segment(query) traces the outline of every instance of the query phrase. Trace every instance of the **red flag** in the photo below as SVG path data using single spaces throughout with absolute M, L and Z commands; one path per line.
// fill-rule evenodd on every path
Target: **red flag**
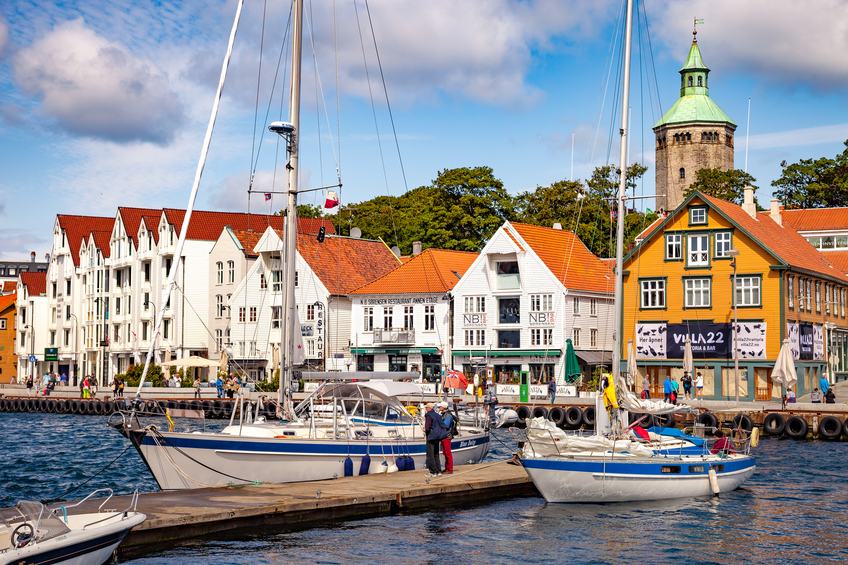
M 333 191 L 328 191 L 327 194 L 324 207 L 327 208 L 333 208 L 339 205 L 337 192 Z
M 270 193 L 265 193 L 265 201 L 267 201 L 271 200 L 272 196 L 272 194 Z

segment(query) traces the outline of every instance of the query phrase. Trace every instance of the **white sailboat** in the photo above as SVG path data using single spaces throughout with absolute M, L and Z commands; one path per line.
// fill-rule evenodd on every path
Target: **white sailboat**
M 420 385 L 392 380 L 418 377 L 418 373 L 309 373 L 309 379 L 331 379 L 295 408 L 292 399 L 293 368 L 303 359 L 297 343 L 300 331 L 295 304 L 296 212 L 299 172 L 300 88 L 303 0 L 295 0 L 293 10 L 292 59 L 292 90 L 289 122 L 274 122 L 268 129 L 285 137 L 288 154 L 288 191 L 284 242 L 285 318 L 282 355 L 283 369 L 278 400 L 278 414 L 283 421 L 270 423 L 260 416 L 254 423 L 250 417 L 235 422 L 232 418 L 229 426 L 217 433 L 163 431 L 140 423 L 136 410 L 112 424 L 132 442 L 162 490 L 178 490 L 260 482 L 289 482 L 327 479 L 356 474 L 425 468 L 426 446 L 423 415 L 413 416 L 400 401 L 402 397 L 422 397 Z M 452 443 L 455 464 L 459 465 L 480 462 L 489 451 L 489 425 L 462 428 Z M 210 139 L 243 1 L 239 4 L 215 102 L 176 253 L 180 254 Z M 163 296 L 169 296 L 176 272 L 172 269 Z M 146 375 L 152 352 L 151 346 L 141 381 Z
M 712 454 L 708 442 L 693 446 L 692 442 L 680 439 L 653 437 L 646 441 L 627 428 L 628 413 L 666 414 L 684 410 L 676 405 L 637 399 L 620 379 L 619 372 L 622 346 L 619 331 L 622 325 L 623 309 L 623 254 L 630 69 L 633 10 L 633 0 L 628 0 L 627 4 L 620 152 L 620 178 L 617 205 L 615 312 L 613 344 L 613 388 L 621 409 L 619 422 L 611 426 L 596 421 L 596 435 L 586 437 L 565 433 L 541 419 L 533 423 L 521 437 L 522 451 L 518 457 L 536 487 L 548 502 L 567 503 L 590 503 L 672 499 L 683 497 L 705 496 L 735 490 L 755 472 L 755 460 L 750 454 L 751 445 L 756 443 L 756 436 L 742 440 L 733 453 L 726 449 Z M 608 412 L 600 398 L 595 409 L 600 421 Z M 606 427 L 607 433 L 598 432 Z

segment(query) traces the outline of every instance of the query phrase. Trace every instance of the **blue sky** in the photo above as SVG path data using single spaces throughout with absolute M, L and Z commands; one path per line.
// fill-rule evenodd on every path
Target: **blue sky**
M 342 201 L 354 202 L 427 184 L 444 168 L 489 165 L 512 194 L 571 177 L 572 133 L 574 131 L 574 178 L 586 178 L 594 166 L 617 161 L 617 149 L 608 155 L 612 101 L 616 88 L 605 83 L 610 47 L 622 10 L 620 1 L 370 0 L 368 4 L 394 118 L 406 178 L 404 182 L 388 116 L 364 0 L 356 5 L 365 45 L 373 111 L 353 0 L 336 0 L 336 28 L 331 0 L 306 0 L 313 32 L 306 34 L 302 123 L 302 181 L 311 187 L 334 182 L 337 161 L 342 171 Z M 186 207 L 236 4 L 234 0 L 169 2 L 115 1 L 58 2 L 9 0 L 0 4 L 0 260 L 23 259 L 50 251 L 50 234 L 56 213 L 114 216 L 116 206 Z M 697 33 L 702 54 L 710 69 L 710 96 L 737 123 L 735 167 L 744 168 L 748 97 L 752 97 L 748 171 L 758 179 L 760 203 L 768 201 L 782 162 L 841 153 L 848 128 L 848 4 L 845 0 L 645 1 L 656 71 L 656 84 L 637 48 L 633 61 L 631 161 L 642 161 L 650 167 L 640 191 L 653 195 L 653 124 L 678 98 L 679 70 L 690 45 L 693 18 L 705 18 Z M 264 127 L 281 114 L 280 80 L 272 99 L 270 94 L 290 7 L 285 0 L 267 3 L 261 74 L 259 64 L 264 4 L 247 0 L 197 206 L 201 209 L 246 210 L 248 178 L 255 169 L 255 190 L 264 191 L 274 182 L 276 140 Z M 280 198 L 267 204 L 259 193 L 250 200 L 251 212 L 280 209 Z M 260 80 L 258 134 L 254 140 L 257 80 Z M 312 43 L 321 87 L 317 103 Z M 288 78 L 287 50 L 280 73 Z M 318 202 L 323 196 L 314 193 L 301 201 Z

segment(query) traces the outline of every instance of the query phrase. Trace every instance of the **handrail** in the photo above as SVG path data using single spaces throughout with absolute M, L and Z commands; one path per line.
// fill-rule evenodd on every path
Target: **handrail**
M 104 518 L 85 525 L 82 529 L 83 530 L 89 527 L 112 519 L 118 516 L 122 516 L 121 520 L 127 519 L 127 514 L 132 510 L 133 513 L 137 512 L 137 504 L 139 496 L 138 488 L 136 489 L 131 499 L 129 506 L 124 510 L 115 512 Z M 100 508 L 111 498 L 111 494 L 110 497 L 102 504 Z M 110 489 L 99 489 L 102 490 L 112 490 Z

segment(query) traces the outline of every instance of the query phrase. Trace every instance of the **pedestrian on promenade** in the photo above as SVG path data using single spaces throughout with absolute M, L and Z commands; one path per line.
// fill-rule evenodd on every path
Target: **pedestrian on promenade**
M 113 379 L 112 387 L 113 391 L 113 399 L 116 399 L 118 396 L 119 385 L 118 382 L 119 380 L 116 375 Z
M 674 399 L 671 403 L 676 404 L 676 401 L 679 396 L 679 389 L 680 387 L 678 382 L 677 382 L 673 377 L 671 381 L 672 386 L 672 390 Z
M 688 400 L 692 399 L 691 391 L 692 383 L 692 378 L 689 372 L 685 372 L 682 379 L 682 383 L 684 391 L 684 398 Z
M 670 397 L 673 390 L 672 382 L 670 374 L 668 375 L 665 380 L 663 384 L 664 394 L 664 401 L 670 404 Z
M 832 388 L 829 388 L 825 394 L 824 393 L 825 403 L 835 404 L 835 394 Z
M 696 374 L 695 384 L 697 396 L 703 401 L 703 376 L 699 370 Z
M 124 389 L 125 383 L 124 379 L 119 379 L 119 390 L 118 388 L 119 395 L 122 399 L 124 396 Z
M 451 448 L 451 441 L 458 433 L 458 429 L 455 416 L 448 410 L 448 403 L 443 401 L 439 403 L 439 407 L 448 436 L 441 441 L 442 452 L 445 458 L 445 474 L 453 474 L 453 460 Z
M 796 403 L 796 398 L 795 393 L 791 389 L 787 389 L 787 403 Z
M 223 398 L 223 383 L 222 379 L 220 375 L 219 374 L 216 381 L 217 397 L 218 399 Z
M 85 380 L 89 377 L 85 374 L 84 378 L 80 379 L 79 387 L 80 391 L 80 399 L 84 398 L 84 390 Z
M 199 376 L 195 379 L 194 384 L 194 398 L 198 399 L 201 398 L 201 390 L 200 392 L 201 384 L 201 380 Z
M 830 388 L 830 384 L 826 374 L 823 374 L 821 378 L 820 379 L 820 388 L 823 395 L 827 393 L 827 392 Z
M 88 375 L 87 375 L 81 386 L 82 390 L 82 399 L 90 399 L 90 393 L 91 387 Z
M 646 399 L 651 399 L 650 392 L 650 381 L 647 375 L 643 378 L 642 382 L 643 392 L 643 398 Z
M 810 399 L 811 403 L 821 403 L 821 394 L 818 388 L 814 388 L 814 389 L 810 394 Z
M 556 380 L 553 376 L 548 383 L 548 393 L 550 397 L 550 403 L 553 404 L 555 400 L 556 392 Z
M 91 399 L 96 399 L 97 390 L 98 390 L 97 380 L 96 378 L 92 378 L 90 383 L 90 387 Z
M 442 416 L 435 410 L 433 402 L 428 402 L 425 406 L 426 411 L 425 418 L 425 433 L 427 438 L 426 449 L 428 469 L 427 477 L 434 476 L 441 476 L 441 462 L 439 452 L 439 447 L 443 439 L 448 436 Z
M 26 385 L 28 393 L 28 396 L 32 396 L 33 387 L 34 383 L 34 379 L 32 375 L 31 375 L 27 378 Z

